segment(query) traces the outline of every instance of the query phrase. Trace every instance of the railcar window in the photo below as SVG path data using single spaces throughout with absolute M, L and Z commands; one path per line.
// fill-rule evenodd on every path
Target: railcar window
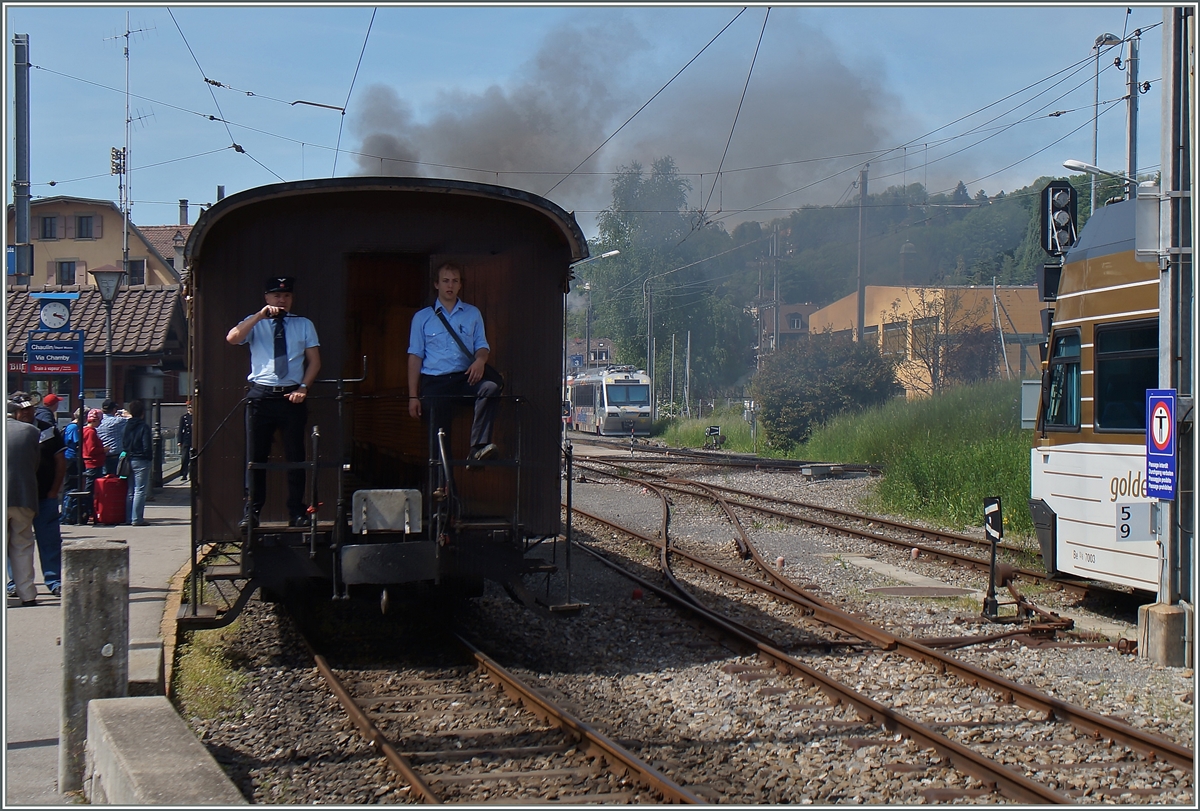
M 607 385 L 608 404 L 615 406 L 627 405 L 634 406 L 649 406 L 649 386 L 644 384 L 635 385 Z
M 1145 390 L 1158 387 L 1158 321 L 1144 321 L 1125 324 L 1097 327 L 1095 349 L 1095 397 L 1096 429 L 1106 431 L 1145 432 Z
M 1078 331 L 1056 336 L 1049 369 L 1049 390 L 1046 404 L 1045 425 L 1048 429 L 1067 430 L 1078 430 L 1080 426 L 1080 337 Z
M 593 407 L 595 404 L 595 386 L 591 385 L 579 385 L 572 387 L 573 395 L 573 402 L 576 407 Z

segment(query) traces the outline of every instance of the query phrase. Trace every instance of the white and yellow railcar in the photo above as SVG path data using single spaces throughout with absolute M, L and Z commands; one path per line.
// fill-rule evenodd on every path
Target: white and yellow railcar
M 1156 263 L 1139 261 L 1135 250 L 1135 201 L 1125 201 L 1097 210 L 1065 257 L 1047 346 L 1037 429 L 1031 457 L 1031 507 L 1047 571 L 1156 592 L 1160 578 L 1160 551 L 1145 528 L 1122 519 L 1121 508 L 1152 501 L 1145 496 L 1145 391 L 1158 387 L 1159 288 L 1160 272 Z

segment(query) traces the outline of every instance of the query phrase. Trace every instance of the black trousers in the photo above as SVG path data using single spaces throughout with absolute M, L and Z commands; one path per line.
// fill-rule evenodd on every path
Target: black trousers
M 181 465 L 180 479 L 187 479 L 189 474 L 191 449 L 190 445 L 179 444 L 179 449 Z
M 252 389 L 248 397 L 247 418 L 248 444 L 251 462 L 267 463 L 276 432 L 281 434 L 284 456 L 287 462 L 305 462 L 304 433 L 307 421 L 307 403 L 294 404 L 283 395 L 263 394 Z M 287 470 L 287 506 L 289 517 L 303 516 L 307 510 L 304 500 L 306 473 L 303 468 Z M 251 470 L 247 479 L 247 501 L 257 516 L 266 499 L 266 470 Z
M 471 434 L 471 447 L 476 448 L 490 443 L 497 409 L 500 401 L 498 397 L 501 388 L 495 382 L 482 379 L 473 386 L 467 382 L 467 371 L 438 376 L 420 375 L 420 386 L 423 412 L 429 415 L 435 438 L 439 429 L 445 429 L 448 438 L 453 417 L 453 409 L 461 403 L 449 398 L 475 397 L 474 412 Z

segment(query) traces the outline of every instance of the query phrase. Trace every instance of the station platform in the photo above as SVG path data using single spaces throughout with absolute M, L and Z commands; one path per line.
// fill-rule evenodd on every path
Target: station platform
M 37 606 L 21 607 L 16 599 L 8 599 L 4 617 L 5 733 L 4 807 L 69 805 L 85 801 L 79 795 L 64 795 L 58 790 L 59 736 L 62 707 L 61 600 L 52 596 L 42 580 L 39 562 L 37 569 Z M 174 608 L 167 610 L 169 597 L 179 603 L 171 582 L 188 566 L 190 558 L 190 483 L 168 478 L 166 485 L 146 503 L 145 516 L 149 526 L 61 526 L 64 544 L 87 540 L 125 541 L 129 547 L 130 596 L 129 601 L 131 695 L 162 694 L 171 662 L 163 656 L 164 640 L 173 647 Z M 165 611 L 170 621 L 164 625 Z

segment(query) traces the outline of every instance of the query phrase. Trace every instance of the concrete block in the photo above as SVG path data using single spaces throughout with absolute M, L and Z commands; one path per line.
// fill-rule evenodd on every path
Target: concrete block
M 1138 616 L 1139 636 L 1138 653 L 1140 657 L 1148 659 L 1156 664 L 1173 667 L 1187 667 L 1189 657 L 1187 632 L 1189 619 L 1188 612 L 1183 607 L 1161 603 L 1139 606 Z
M 165 696 L 93 699 L 88 705 L 88 714 L 84 792 L 90 804 L 178 806 L 247 805 L 246 799 L 188 727 Z
M 128 658 L 129 682 L 128 696 L 146 696 L 165 695 L 165 674 L 163 641 L 158 639 L 146 639 L 130 641 Z

